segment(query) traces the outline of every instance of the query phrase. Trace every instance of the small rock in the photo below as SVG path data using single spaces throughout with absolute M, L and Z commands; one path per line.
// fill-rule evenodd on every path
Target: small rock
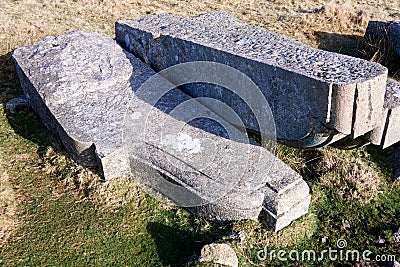
M 346 229 L 350 229 L 351 227 L 351 226 L 348 220 L 343 220 L 342 223 L 344 228 Z
M 378 244 L 383 244 L 387 241 L 384 239 L 383 239 L 380 235 L 376 241 L 375 239 L 375 243 Z
M 236 239 L 238 234 L 237 232 L 233 231 L 229 231 L 227 234 L 227 238 L 230 239 Z
M 201 255 L 199 259 L 200 262 L 210 262 L 225 265 L 234 267 L 238 267 L 238 259 L 235 252 L 229 245 L 225 244 L 212 243 L 212 244 L 205 245 L 201 250 Z
M 246 236 L 245 237 L 245 232 L 243 231 L 238 232 L 232 231 L 230 231 L 227 235 L 227 236 L 229 239 L 233 239 L 238 240 L 236 241 L 240 244 L 243 244 L 245 240 Z
M 6 102 L 6 111 L 7 109 L 10 113 L 15 114 L 20 112 L 23 110 L 27 109 L 29 106 L 29 99 L 25 96 L 20 96 L 22 97 L 13 98 Z
M 240 231 L 238 234 L 237 240 L 239 244 L 243 244 L 246 238 L 245 233 L 246 232 Z
M 393 234 L 392 238 L 392 242 L 396 244 L 400 245 L 400 228 Z

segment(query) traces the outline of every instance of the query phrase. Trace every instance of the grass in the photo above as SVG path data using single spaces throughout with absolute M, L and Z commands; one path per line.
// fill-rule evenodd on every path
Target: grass
M 359 50 L 360 57 L 367 59 L 371 61 L 377 62 L 387 67 L 389 71 L 389 75 L 395 79 L 400 79 L 400 63 L 399 65 L 400 58 L 397 54 L 393 43 L 387 31 L 384 31 L 383 36 L 377 37 L 370 37 L 359 45 Z
M 131 179 L 118 179 L 105 183 L 101 181 L 95 171 L 83 168 L 73 162 L 32 111 L 26 111 L 18 115 L 7 114 L 2 108 L 0 115 L 0 266 L 35 266 L 39 265 L 82 266 L 166 266 L 207 265 L 196 262 L 201 246 L 214 241 L 228 243 L 236 250 L 241 266 L 290 265 L 318 266 L 325 265 L 355 265 L 355 262 L 281 262 L 276 259 L 263 261 L 257 258 L 258 251 L 264 249 L 311 250 L 321 251 L 329 247 L 336 248 L 336 240 L 344 238 L 349 249 L 370 250 L 375 254 L 394 254 L 400 260 L 400 247 L 391 241 L 391 237 L 400 224 L 400 183 L 391 180 L 391 167 L 386 160 L 393 148 L 383 151 L 370 146 L 348 151 L 331 148 L 312 150 L 297 150 L 279 145 L 277 155 L 303 176 L 312 190 L 310 213 L 276 234 L 255 222 L 247 221 L 216 225 L 197 218 L 182 209 L 166 206 L 149 196 Z M 210 0 L 200 1 L 93 1 L 10 1 L 0 0 L 0 101 L 3 105 L 9 99 L 22 94 L 11 59 L 11 51 L 17 47 L 31 44 L 48 35 L 60 34 L 73 29 L 103 32 L 113 37 L 113 22 L 118 19 L 135 18 L 151 14 L 167 12 L 185 16 L 217 10 L 226 11 L 251 24 L 261 26 L 315 47 L 347 53 L 352 53 L 369 20 L 392 20 L 399 16 L 400 10 L 397 0 L 348 1 L 305 0 L 245 1 Z M 241 244 L 228 234 L 232 232 L 244 232 L 245 239 Z M 386 240 L 382 245 L 375 242 L 380 237 Z M 358 266 L 369 266 L 367 261 Z

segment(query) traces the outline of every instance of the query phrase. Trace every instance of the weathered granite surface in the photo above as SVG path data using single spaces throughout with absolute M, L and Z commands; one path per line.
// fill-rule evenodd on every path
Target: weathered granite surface
M 400 82 L 388 78 L 386 97 L 385 95 L 385 103 L 384 107 L 387 112 L 386 119 L 386 123 L 381 145 L 384 148 L 388 147 L 400 141 Z
M 213 244 L 208 244 L 202 247 L 201 252 L 201 254 L 199 258 L 199 262 L 209 262 L 221 265 L 233 267 L 238 267 L 238 259 L 234 250 L 227 244 L 215 243 L 211 243 Z
M 106 35 L 76 31 L 54 37 L 49 37 L 34 45 L 16 49 L 12 55 L 24 92 L 29 95 L 32 107 L 52 133 L 59 137 L 63 144 L 76 160 L 87 166 L 99 166 L 107 180 L 132 173 L 136 179 L 182 206 L 186 206 L 199 215 L 214 220 L 261 219 L 276 231 L 287 225 L 294 219 L 307 212 L 310 199 L 308 186 L 300 176 L 264 148 L 249 144 L 236 128 L 231 126 L 211 111 L 179 90 L 172 84 L 157 74 L 145 64 L 125 51 Z M 194 116 L 202 117 L 200 129 L 185 123 Z M 189 107 L 182 111 L 178 107 L 187 102 Z M 269 211 L 266 217 L 259 215 L 265 210 Z M 152 83 L 147 83 L 151 77 Z
M 212 61 L 228 65 L 237 69 L 251 78 L 260 88 L 271 107 L 275 120 L 278 140 L 283 143 L 299 147 L 314 147 L 323 146 L 350 135 L 354 138 L 366 134 L 378 126 L 381 120 L 387 73 L 387 69 L 378 64 L 338 54 L 312 48 L 261 28 L 246 25 L 235 18 L 223 12 L 215 12 L 188 19 L 166 14 L 145 17 L 134 21 L 116 21 L 116 40 L 125 48 L 133 53 L 158 71 L 179 63 L 195 61 Z M 248 129 L 259 130 L 254 116 L 238 97 L 221 87 L 202 84 L 192 84 L 182 87 L 185 92 L 195 97 L 204 96 L 215 98 L 225 102 L 237 112 Z
M 387 79 L 387 86 L 384 103 L 384 116 L 381 123 L 371 134 L 370 141 L 374 144 L 379 145 L 384 148 L 392 145 L 400 141 L 400 128 L 398 127 L 400 120 L 400 84 L 396 81 L 392 79 Z M 364 38 L 367 42 L 376 43 L 382 43 L 385 45 L 392 45 L 399 60 L 400 60 L 400 21 L 390 21 L 386 22 L 376 21 L 370 21 L 365 33 Z M 394 58 L 392 62 L 396 62 Z M 395 59 L 396 55 L 394 55 Z
M 47 37 L 42 41 L 31 46 L 16 49 L 12 55 L 23 90 L 30 98 L 32 108 L 38 113 L 46 127 L 60 139 L 67 150 L 71 152 L 74 159 L 86 166 L 100 166 L 105 177 L 109 179 L 121 176 L 128 172 L 127 166 L 124 162 L 122 150 L 122 134 L 120 130 L 123 126 L 125 111 L 131 97 L 130 85 L 128 77 L 132 75 L 139 77 L 149 69 L 144 65 L 139 65 L 134 70 L 131 66 L 131 61 L 141 62 L 126 53 L 108 37 L 104 35 L 77 31 L 54 37 Z
M 400 82 L 396 81 L 392 79 L 388 79 L 384 105 L 384 117 L 380 126 L 372 132 L 372 136 L 371 139 L 373 144 L 379 145 L 383 148 L 388 147 L 400 141 Z

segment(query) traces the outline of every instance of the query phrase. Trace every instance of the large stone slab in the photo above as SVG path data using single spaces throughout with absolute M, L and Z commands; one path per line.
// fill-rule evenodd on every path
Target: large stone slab
M 47 37 L 42 41 L 31 46 L 16 49 L 12 55 L 23 90 L 29 96 L 32 107 L 52 133 L 59 137 L 65 147 L 71 154 L 75 160 L 84 165 L 94 167 L 99 166 L 106 179 L 122 176 L 128 172 L 127 166 L 124 162 L 122 134 L 125 110 L 132 95 L 131 91 L 126 89 L 131 86 L 126 78 L 130 75 L 140 76 L 148 70 L 146 66 L 138 65 L 135 69 L 125 67 L 131 65 L 128 60 L 137 60 L 127 54 L 123 58 L 124 52 L 117 45 L 104 35 L 87 33 L 78 31 L 55 37 Z
M 158 75 L 145 64 L 125 51 L 110 38 L 101 34 L 77 31 L 54 37 L 49 37 L 34 45 L 16 49 L 12 55 L 24 92 L 29 96 L 32 107 L 52 133 L 59 137 L 63 144 L 76 160 L 87 166 L 98 166 L 106 179 L 131 174 L 143 184 L 203 217 L 214 220 L 260 219 L 275 230 L 279 230 L 307 211 L 310 200 L 309 188 L 300 176 L 264 148 L 250 144 L 243 134 L 220 117 Z
M 381 123 L 387 73 L 387 69 L 378 64 L 355 58 L 312 48 L 261 28 L 246 25 L 235 18 L 223 12 L 215 12 L 192 18 L 185 18 L 164 14 L 146 17 L 132 21 L 116 21 L 116 39 L 120 44 L 157 70 L 162 70 L 179 63 L 195 61 L 211 61 L 229 65 L 247 75 L 257 84 L 268 101 L 275 119 L 278 142 L 299 147 L 315 147 L 327 145 L 349 135 L 354 139 L 371 131 Z M 259 107 L 249 107 L 238 97 L 230 91 L 220 87 L 203 84 L 191 84 L 181 87 L 185 92 L 194 97 L 210 97 L 225 102 L 235 110 L 249 130 L 260 131 L 257 122 L 250 109 Z M 208 105 L 208 107 L 225 118 L 219 111 Z

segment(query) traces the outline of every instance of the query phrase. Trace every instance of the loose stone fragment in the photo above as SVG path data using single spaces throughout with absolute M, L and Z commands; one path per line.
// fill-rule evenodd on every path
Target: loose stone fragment
M 199 259 L 200 262 L 208 262 L 220 264 L 233 267 L 237 267 L 238 265 L 238 259 L 235 252 L 229 245 L 225 244 L 212 243 L 212 244 L 205 245 L 201 250 L 201 255 Z
M 21 97 L 13 98 L 6 102 L 6 110 L 8 110 L 11 114 L 15 114 L 27 109 L 29 106 L 29 100 L 27 97 L 23 96 Z

